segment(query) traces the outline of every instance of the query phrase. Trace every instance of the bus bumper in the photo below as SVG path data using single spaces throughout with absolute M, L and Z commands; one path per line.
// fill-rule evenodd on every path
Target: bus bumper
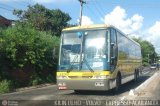
M 83 80 L 76 80 L 78 79 L 74 80 L 58 79 L 57 82 L 58 89 L 63 90 L 96 90 L 103 91 L 111 89 L 115 87 L 115 80 L 106 79 L 102 80 L 95 79 L 93 80 L 94 79 L 90 80 L 85 80 L 87 79 Z

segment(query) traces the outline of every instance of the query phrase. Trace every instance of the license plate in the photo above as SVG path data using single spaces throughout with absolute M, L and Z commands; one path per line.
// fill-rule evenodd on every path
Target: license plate
M 64 90 L 68 88 L 65 86 L 59 86 L 59 90 Z

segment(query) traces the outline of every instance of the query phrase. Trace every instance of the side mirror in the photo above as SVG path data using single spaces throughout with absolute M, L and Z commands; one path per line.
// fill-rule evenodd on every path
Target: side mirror
M 111 43 L 111 46 L 114 46 L 115 44 L 116 43 Z
M 116 57 L 111 57 L 111 60 L 114 60 L 115 58 Z

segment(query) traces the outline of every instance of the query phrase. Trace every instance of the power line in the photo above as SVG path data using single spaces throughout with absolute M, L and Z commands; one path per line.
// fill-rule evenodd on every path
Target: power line
M 95 17 L 97 17 L 98 19 L 99 15 L 94 12 L 95 11 L 91 9 L 93 8 L 90 8 L 87 4 L 86 7 L 86 11 L 91 14 Z
M 96 0 L 89 1 L 89 3 L 86 4 L 91 4 L 89 5 L 93 9 L 95 14 L 98 14 L 100 17 L 104 17 L 106 15 L 106 12 L 103 11 L 105 10 L 102 5 L 100 5 L 101 2 L 97 2 Z M 96 13 L 95 10 L 96 10 Z M 91 6 L 92 6 L 92 7 Z M 94 8 L 93 8 L 94 7 Z
M 14 11 L 12 10 L 8 9 L 0 6 L 0 8 L 8 11 Z
M 21 2 L 19 1 L 13 1 L 20 5 L 25 6 L 27 5 L 26 2 L 22 1 Z
M 95 0 L 96 4 L 100 6 L 97 6 L 103 11 L 101 11 L 105 16 L 106 14 L 106 7 L 105 9 L 106 5 L 102 2 L 98 2 L 97 4 L 96 0 Z
M 27 0 L 25 1 L 21 1 L 24 3 L 28 5 L 32 4 L 31 3 L 30 4 L 31 0 Z
M 105 7 L 104 9 L 104 3 L 99 1 L 97 3 L 97 0 L 93 0 L 89 3 L 92 5 L 96 8 L 98 8 L 96 9 L 102 13 L 100 14 L 104 14 Z M 101 4 L 102 3 L 103 3 L 103 5 Z
M 105 13 L 106 15 L 106 12 L 103 12 L 107 10 L 103 7 L 106 6 L 110 7 L 115 6 L 127 7 L 132 8 L 160 8 L 160 4 L 154 3 L 149 3 L 151 4 L 145 3 L 147 4 L 142 3 L 144 4 L 138 3 L 133 3 L 135 4 L 131 3 L 133 4 L 127 3 L 128 4 L 124 3 L 121 5 L 117 2 L 113 2 L 108 4 L 103 2 L 100 2 L 100 0 L 91 0 L 91 2 L 90 0 L 91 4 L 96 5 L 94 4 L 99 5 L 101 5 L 97 7 L 101 8 L 102 11 L 100 11 Z
M 104 15 L 102 11 L 104 10 L 99 6 L 98 7 L 99 2 L 98 4 L 95 0 L 93 3 L 95 4 L 93 4 L 97 11 L 98 11 L 98 15 L 99 13 L 102 18 Z
M 0 3 L 1 7 L 2 5 L 4 8 L 8 7 L 6 8 L 14 9 L 16 8 L 9 5 L 3 4 Z M 5 6 L 5 7 L 4 7 L 4 6 Z

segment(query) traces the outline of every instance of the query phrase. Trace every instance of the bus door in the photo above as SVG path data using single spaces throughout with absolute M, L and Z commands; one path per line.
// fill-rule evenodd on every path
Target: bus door
M 110 37 L 110 70 L 113 71 L 115 70 L 117 63 L 117 57 L 118 54 L 117 50 L 118 52 L 117 47 L 117 39 L 116 30 L 112 28 L 111 30 Z

